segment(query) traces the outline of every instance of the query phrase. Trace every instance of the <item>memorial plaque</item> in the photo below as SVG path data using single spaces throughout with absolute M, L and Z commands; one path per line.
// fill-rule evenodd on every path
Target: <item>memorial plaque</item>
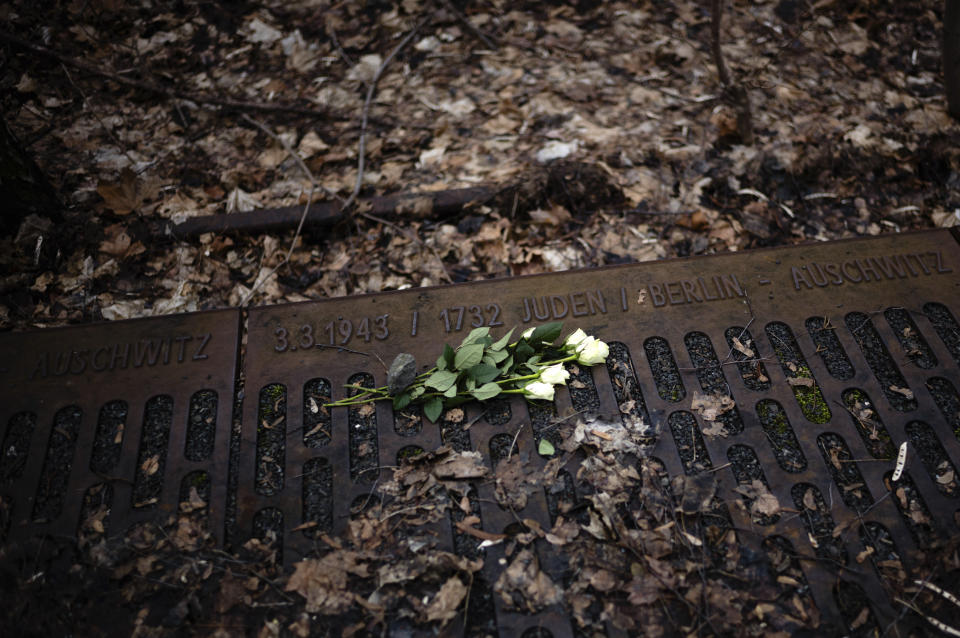
M 681 519 L 702 485 L 719 482 L 712 515 L 748 555 L 768 563 L 812 600 L 825 622 L 852 626 L 865 603 L 873 623 L 882 628 L 900 617 L 884 572 L 960 532 L 960 253 L 954 233 L 934 231 L 384 293 L 250 310 L 245 334 L 236 310 L 0 335 L 0 426 L 0 535 L 8 543 L 46 534 L 72 538 L 95 511 L 104 534 L 117 534 L 138 521 L 163 519 L 194 491 L 208 506 L 212 531 L 241 543 L 252 535 L 272 541 L 287 565 L 319 551 L 323 534 L 342 535 L 357 512 L 378 501 L 377 487 L 396 465 L 446 444 L 458 451 L 477 450 L 490 468 L 519 451 L 531 473 L 544 468 L 563 433 L 583 419 L 600 428 L 641 428 L 648 443 L 641 456 L 657 461 L 666 479 L 682 477 L 690 491 L 676 495 Z M 564 321 L 564 334 L 579 328 L 611 344 L 606 365 L 579 367 L 551 404 L 513 399 L 466 403 L 430 422 L 417 408 L 395 411 L 390 402 L 326 409 L 323 404 L 349 396 L 351 386 L 386 386 L 388 369 L 397 353 L 411 353 L 420 372 L 433 366 L 445 342 L 456 347 L 473 328 L 485 326 L 496 336 L 552 321 Z M 462 531 L 462 512 L 451 506 L 450 516 L 427 526 L 435 547 L 485 561 L 471 585 L 472 612 L 456 620 L 455 632 L 569 636 L 578 632 L 562 603 L 528 615 L 507 608 L 491 588 L 502 573 L 506 542 L 480 549 L 478 539 Z M 492 535 L 555 526 L 560 500 L 586 516 L 593 507 L 577 475 L 583 455 L 569 456 L 554 487 L 536 490 L 515 510 L 499 506 L 493 481 L 474 481 L 469 497 L 474 529 Z M 571 578 L 565 550 L 540 539 L 531 544 L 541 567 L 556 584 Z M 245 335 L 241 425 L 230 441 L 238 357 Z M 754 508 L 764 489 L 776 497 L 779 508 Z M 783 560 L 799 566 L 786 577 Z
M 81 523 L 98 510 L 103 534 L 117 534 L 138 521 L 165 519 L 194 488 L 207 504 L 211 530 L 221 540 L 224 528 L 230 437 L 240 329 L 238 311 L 228 310 L 0 335 L 0 423 L 4 424 L 0 470 L 0 496 L 3 500 L 3 534 L 10 542 L 41 535 L 76 536 Z
M 479 451 L 494 464 L 504 435 L 532 457 L 533 469 L 547 462 L 535 452 L 558 420 L 578 413 L 616 423 L 630 419 L 646 423 L 657 438 L 650 454 L 661 460 L 670 476 L 715 475 L 733 528 L 744 545 L 759 550 L 773 543 L 798 554 L 811 592 L 823 618 L 841 621 L 846 588 L 857 588 L 880 622 L 892 620 L 892 604 L 881 584 L 877 561 L 854 562 L 870 545 L 875 554 L 908 560 L 913 551 L 958 532 L 960 441 L 960 373 L 960 251 L 951 232 L 937 231 L 411 290 L 250 310 L 238 504 L 240 535 L 267 535 L 280 541 L 286 562 L 311 553 L 317 533 L 342 533 L 353 509 L 368 503 L 385 468 L 398 465 L 409 449 L 433 450 L 443 443 Z M 414 411 L 395 413 L 391 404 L 325 410 L 322 403 L 347 396 L 346 384 L 386 386 L 387 367 L 399 352 L 414 354 L 420 371 L 432 366 L 445 342 L 455 347 L 472 328 L 489 325 L 494 336 L 555 320 L 565 321 L 565 333 L 578 327 L 612 344 L 608 365 L 581 369 L 577 383 L 558 393 L 554 405 L 537 407 L 518 398 L 491 407 L 468 403 L 462 423 L 430 422 Z M 500 534 L 520 517 L 551 528 L 550 494 L 541 493 L 517 513 L 498 507 L 489 484 L 478 486 L 477 506 L 484 531 Z M 572 626 L 559 606 L 533 617 L 511 613 L 494 597 L 499 634 L 517 635 L 536 627 L 547 627 L 554 636 L 571 635 Z M 768 486 L 786 512 L 758 518 L 733 503 L 755 479 Z M 549 546 L 539 553 L 543 569 L 561 583 L 563 562 Z M 712 422 L 703 418 L 704 400 L 731 397 L 735 403 Z M 486 550 L 484 573 L 489 583 L 497 577 L 500 546 Z M 438 544 L 457 548 L 457 530 L 448 524 L 437 529 Z M 906 468 L 894 479 L 897 451 L 907 442 Z

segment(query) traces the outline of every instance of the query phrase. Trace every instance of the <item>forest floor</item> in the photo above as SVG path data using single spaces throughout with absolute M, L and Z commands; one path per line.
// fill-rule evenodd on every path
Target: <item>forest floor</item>
M 56 226 L 35 218 L 1 241 L 0 326 L 22 328 L 325 297 L 958 224 L 960 201 L 960 124 L 946 115 L 940 63 L 941 2 L 736 2 L 725 11 L 720 41 L 731 84 L 747 89 L 752 109 L 753 144 L 744 145 L 737 127 L 738 108 L 718 79 L 712 48 L 711 15 L 703 3 L 469 2 L 453 13 L 445 2 L 422 0 L 358 3 L 123 3 L 101 0 L 66 4 L 54 14 L 26 2 L 0 8 L 1 30 L 28 42 L 4 41 L 0 106 L 8 123 L 39 162 L 70 211 Z M 193 217 L 304 204 L 310 192 L 338 211 L 357 186 L 359 138 L 364 111 L 368 116 L 359 200 L 335 227 L 305 227 L 282 269 L 297 224 L 286 230 L 176 238 L 164 226 Z M 480 185 L 494 194 L 451 216 L 414 204 L 373 217 L 362 201 L 373 195 L 422 194 Z M 58 246 L 60 258 L 36 258 L 39 234 Z M 367 108 L 368 86 L 382 70 Z
M 735 0 L 725 8 L 720 38 L 730 86 L 718 77 L 708 2 L 506 2 L 502 0 L 230 3 L 93 0 L 56 3 L 11 2 L 0 7 L 0 110 L 66 205 L 64 220 L 31 217 L 0 243 L 0 329 L 22 329 L 303 300 L 911 230 L 960 225 L 960 124 L 946 115 L 940 64 L 942 1 L 808 0 Z M 170 527 L 139 530 L 117 547 L 104 544 L 95 517 L 80 532 L 81 565 L 56 586 L 22 581 L 23 574 L 0 573 L 4 591 L 21 591 L 6 604 L 5 622 L 34 623 L 38 634 L 103 630 L 102 618 L 120 614 L 139 634 L 309 635 L 318 615 L 335 618 L 324 631 L 374 635 L 389 626 L 485 630 L 482 607 L 460 614 L 479 566 L 461 555 L 418 552 L 409 535 L 398 540 L 379 517 L 357 517 L 348 539 L 327 539 L 329 553 L 289 574 L 273 563 L 271 548 L 252 543 L 241 560 L 218 551 L 196 516 L 204 501 L 193 494 Z M 655 466 L 646 463 L 640 474 L 594 468 L 583 475 L 601 495 L 609 481 L 635 482 L 646 505 L 645 540 L 665 553 L 646 557 L 659 580 L 612 580 L 597 542 L 572 555 L 582 567 L 565 592 L 574 618 L 585 626 L 723 635 L 824 635 L 794 559 L 776 549 L 778 590 L 745 588 L 735 595 L 714 581 L 697 584 L 705 570 L 738 569 L 735 546 L 713 557 L 692 548 L 688 532 L 710 535 L 709 507 L 672 502 Z M 183 235 L 174 226 L 192 218 L 292 207 L 317 213 L 325 203 L 340 222 L 276 230 Z M 460 489 L 477 471 L 469 456 L 446 450 L 393 477 L 391 487 L 419 504 Z M 515 540 L 514 561 L 494 587 L 498 595 L 532 611 L 555 605 L 560 594 Z M 613 458 L 638 443 L 581 434 L 567 449 Z M 479 186 L 487 193 L 458 211 L 434 210 L 424 196 Z M 581 531 L 573 518 L 549 531 L 525 528 L 525 533 L 564 547 Z M 750 96 L 752 139 L 745 139 L 737 88 Z M 391 211 L 372 208 L 370 197 L 416 195 Z M 864 635 L 877 626 L 856 608 L 849 627 Z M 687 531 L 669 527 L 675 512 L 699 521 Z M 679 476 L 674 494 L 702 491 Z M 25 547 L 21 566 L 42 548 Z M 940 557 L 956 567 L 955 546 Z M 708 601 L 712 617 L 697 610 L 696 601 Z M 88 594 L 100 588 L 116 598 Z M 581 529 L 598 531 L 592 518 Z

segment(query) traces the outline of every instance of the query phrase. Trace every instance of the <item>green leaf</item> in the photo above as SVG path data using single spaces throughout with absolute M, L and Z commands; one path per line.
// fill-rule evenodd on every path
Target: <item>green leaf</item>
M 470 332 L 461 344 L 461 350 L 464 346 L 478 342 L 489 334 L 489 327 L 485 326 L 484 327 L 476 328 Z
M 514 327 L 500 339 L 491 345 L 490 349 L 496 351 L 502 350 L 509 342 L 511 336 L 515 329 Z
M 514 359 L 513 355 L 509 355 L 502 363 L 499 367 L 502 374 L 507 375 L 511 369 L 514 363 Z
M 458 376 L 456 373 L 445 370 L 439 370 L 433 373 L 424 383 L 425 386 L 435 389 L 441 392 L 445 391 L 456 383 Z
M 553 343 L 560 335 L 562 330 L 563 322 L 550 322 L 537 327 L 527 341 L 537 347 L 543 342 L 548 343 Z
M 495 397 L 501 392 L 501 388 L 498 384 L 491 382 L 485 384 L 478 388 L 472 391 L 472 395 L 477 399 L 483 401 Z
M 424 394 L 425 390 L 425 387 L 421 385 L 418 385 L 409 390 L 409 394 L 410 392 L 411 399 L 415 399 Z
M 455 356 L 455 352 L 449 344 L 444 344 L 443 351 L 440 357 L 438 358 L 436 366 L 438 370 L 447 370 L 453 366 Z
M 454 367 L 458 370 L 465 370 L 479 363 L 483 358 L 484 345 L 480 344 L 472 344 L 461 347 L 456 353 L 454 361 Z
M 542 456 L 550 456 L 554 455 L 556 451 L 554 445 L 546 438 L 542 438 L 538 445 L 538 453 Z
M 412 398 L 411 393 L 405 392 L 398 395 L 393 398 L 393 406 L 395 410 L 401 410 L 410 404 Z
M 492 350 L 488 349 L 484 356 L 485 361 L 489 358 L 494 364 L 499 363 L 510 355 L 509 351 L 505 350 Z
M 515 350 L 515 354 L 519 361 L 523 361 L 533 355 L 536 351 L 525 341 L 521 341 L 517 346 Z
M 484 384 L 496 378 L 499 374 L 497 367 L 481 363 L 472 367 L 467 371 L 468 377 L 473 379 L 479 384 Z
M 477 382 L 475 378 L 467 376 L 465 383 L 465 390 L 469 392 L 473 390 L 477 386 Z
M 445 397 L 451 398 L 456 396 L 458 391 L 457 386 L 453 385 L 444 392 L 443 395 Z
M 424 405 L 423 412 L 427 419 L 432 422 L 436 422 L 443 409 L 443 403 L 441 397 L 433 397 Z

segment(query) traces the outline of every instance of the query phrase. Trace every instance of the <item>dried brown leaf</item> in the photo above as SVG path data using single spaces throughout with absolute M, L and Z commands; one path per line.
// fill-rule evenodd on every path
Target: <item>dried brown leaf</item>
M 127 215 L 134 211 L 141 203 L 141 198 L 138 191 L 138 182 L 136 174 L 130 168 L 124 168 L 116 181 L 101 180 L 98 184 L 97 189 L 98 194 L 103 198 L 105 206 L 118 215 Z
M 437 594 L 431 601 L 426 610 L 427 621 L 440 621 L 445 624 L 457 616 L 458 608 L 468 592 L 468 588 L 457 576 L 452 576 L 443 584 Z

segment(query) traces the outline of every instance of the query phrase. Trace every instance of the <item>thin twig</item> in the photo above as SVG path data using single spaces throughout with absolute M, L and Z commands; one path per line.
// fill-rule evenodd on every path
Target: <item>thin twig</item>
M 486 46 L 488 50 L 495 50 L 498 46 L 475 25 L 469 21 L 468 17 L 457 9 L 450 0 L 440 0 L 441 4 L 449 11 L 472 33 Z
M 423 19 L 415 26 L 387 56 L 376 71 L 368 86 L 367 92 L 362 111 L 360 135 L 358 145 L 358 164 L 356 181 L 352 192 L 340 209 L 347 210 L 353 203 L 359 194 L 362 185 L 365 167 L 365 157 L 366 133 L 368 125 L 370 108 L 377 84 L 385 69 L 396 56 L 412 39 L 417 32 L 430 20 L 432 16 Z
M 402 234 L 412 241 L 428 249 L 436 259 L 441 267 L 441 271 L 448 283 L 454 283 L 453 279 L 451 278 L 441 257 L 434 247 L 427 244 L 422 240 L 411 232 L 396 225 L 389 221 L 367 212 L 361 212 L 360 215 L 368 219 L 388 226 L 392 228 L 396 231 Z
M 725 95 L 735 107 L 737 112 L 737 127 L 742 143 L 749 146 L 753 144 L 754 136 L 750 102 L 747 90 L 741 84 L 733 83 L 723 58 L 721 43 L 721 25 L 723 6 L 723 0 L 712 0 L 712 18 L 711 25 L 713 54 L 719 79 L 724 89 Z
M 289 155 L 294 158 L 310 182 L 310 189 L 304 209 L 292 240 L 286 254 L 280 263 L 274 267 L 263 277 L 258 277 L 254 284 L 243 300 L 240 305 L 245 307 L 252 298 L 256 291 L 282 267 L 288 263 L 298 241 L 304 224 L 307 217 L 316 187 L 316 181 L 312 173 L 303 161 L 286 140 L 277 135 L 262 123 L 245 114 L 242 117 L 282 145 Z
M 334 46 L 348 67 L 353 67 L 355 63 L 343 48 L 336 34 L 336 29 L 331 28 L 328 33 Z
M 515 445 L 520 433 L 522 430 L 525 424 L 521 424 L 516 433 L 513 439 L 510 447 L 506 456 L 508 460 L 512 454 Z
M 894 597 L 894 600 L 902 604 L 919 615 L 936 628 L 949 636 L 960 637 L 960 630 L 957 629 L 937 619 L 927 615 L 920 610 L 917 606 L 899 597 Z

